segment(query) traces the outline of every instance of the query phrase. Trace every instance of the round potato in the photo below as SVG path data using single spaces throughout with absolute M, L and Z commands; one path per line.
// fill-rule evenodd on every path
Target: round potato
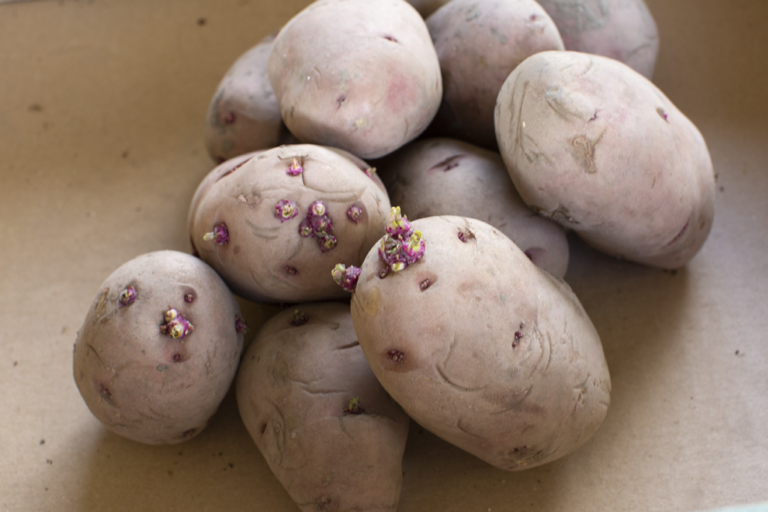
M 337 261 L 361 262 L 368 250 L 382 234 L 390 207 L 389 198 L 380 180 L 363 161 L 341 150 L 309 145 L 283 146 L 262 152 L 240 164 L 220 166 L 204 179 L 190 206 L 191 236 L 194 250 L 220 274 L 234 292 L 243 297 L 258 302 L 300 302 L 342 297 L 344 293 L 333 282 L 329 274 Z
M 279 145 L 297 142 L 282 121 L 279 106 L 268 78 L 267 69 L 267 61 L 274 42 L 274 36 L 270 36 L 246 52 L 232 65 L 220 83 L 209 106 L 204 131 L 205 144 L 211 157 L 218 162 L 223 162 L 236 156 L 257 150 L 272 148 Z
M 428 125 L 439 107 L 442 91 L 439 64 L 424 20 L 408 3 L 398 0 L 318 0 L 295 16 L 278 34 L 268 62 L 269 77 L 279 103 L 284 121 L 292 133 L 303 142 L 342 148 L 362 158 L 375 158 L 391 152 L 418 136 Z
M 427 18 L 426 23 L 435 45 L 442 73 L 444 93 L 440 108 L 428 132 L 432 135 L 456 138 L 495 150 L 494 109 L 498 94 L 505 80 L 515 67 L 530 55 L 547 50 L 565 50 L 563 42 L 553 21 L 542 7 L 533 0 L 452 0 Z
M 140 256 L 122 265 L 104 281 L 79 331 L 74 349 L 74 377 L 79 390 L 90 410 L 108 429 L 126 438 L 149 444 L 174 444 L 190 439 L 201 432 L 222 401 L 235 376 L 242 351 L 244 326 L 236 299 L 212 268 L 193 256 L 173 251 L 159 251 Z
M 659 48 L 659 40 L 657 26 L 651 14 L 643 0 L 537 0 L 540 5 L 548 12 L 557 26 L 567 50 L 595 54 L 619 60 L 647 78 L 652 79 Z
M 496 129 L 501 154 L 520 195 L 529 207 L 575 231 L 587 242 L 601 251 L 636 262 L 671 269 L 685 265 L 705 242 L 713 221 L 715 184 L 712 164 L 705 141 L 693 123 L 682 114 L 662 92 L 643 76 L 618 61 L 604 57 L 573 52 L 544 52 L 528 58 L 510 75 L 500 93 L 496 110 Z
M 314 303 L 280 313 L 265 324 L 245 354 L 237 381 L 237 399 L 241 415 L 250 434 L 275 475 L 304 512 L 360 510 L 383 512 L 397 510 L 402 480 L 402 461 L 408 430 L 409 419 L 376 380 L 357 341 L 348 305 L 333 303 Z
M 388 225 L 388 236 L 365 258 L 352 299 L 352 322 L 371 368 L 383 386 L 414 420 L 445 440 L 504 470 L 517 470 L 538 466 L 567 454 L 589 440 L 604 419 L 610 400 L 610 379 L 599 336 L 578 300 L 565 283 L 538 269 L 512 241 L 491 226 L 478 220 L 452 216 L 418 219 L 409 224 L 404 218 Z M 397 254 L 413 244 L 404 242 L 391 251 L 392 240 L 421 240 L 421 257 L 398 262 Z
M 508 237 L 539 267 L 561 278 L 565 276 L 569 259 L 569 248 L 564 229 L 555 222 L 537 215 L 526 206 L 515 189 L 500 155 L 471 144 L 451 139 L 425 139 L 411 143 L 393 154 L 382 163 L 380 175 L 389 192 L 391 202 L 400 206 L 413 220 L 430 216 L 449 215 L 480 219 L 492 225 Z

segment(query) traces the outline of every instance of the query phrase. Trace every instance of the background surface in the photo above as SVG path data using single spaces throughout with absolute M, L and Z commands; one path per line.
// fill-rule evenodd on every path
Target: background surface
M 205 432 L 186 444 L 166 447 L 143 446 L 107 432 L 85 407 L 72 378 L 72 348 L 77 331 L 102 281 L 121 264 L 139 254 L 162 249 L 189 251 L 185 226 L 187 206 L 199 181 L 214 166 L 203 147 L 202 130 L 207 106 L 221 77 L 238 56 L 279 27 L 307 3 L 302 0 L 259 1 L 255 0 L 48 0 L 0 5 L 0 502 L 1 511 L 204 511 L 247 510 L 291 512 L 298 510 L 271 473 L 243 427 L 231 392 Z M 689 265 L 673 274 L 601 256 L 571 237 L 572 259 L 567 278 L 602 336 L 614 390 L 607 419 L 595 437 L 576 453 L 542 467 L 514 474 L 497 470 L 413 425 L 406 452 L 400 512 L 449 511 L 687 511 L 768 500 L 768 103 L 766 99 L 768 40 L 768 2 L 761 0 L 648 0 L 662 39 L 654 82 L 699 126 L 709 146 L 718 178 L 715 223 L 706 245 Z M 242 303 L 253 326 L 276 309 Z

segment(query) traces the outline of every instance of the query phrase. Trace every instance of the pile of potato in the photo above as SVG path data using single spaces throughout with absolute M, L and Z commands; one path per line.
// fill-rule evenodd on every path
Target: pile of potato
M 78 335 L 74 357 L 75 380 L 88 406 L 105 425 L 122 436 L 148 443 L 178 443 L 199 434 L 234 381 L 241 415 L 256 445 L 298 506 L 304 511 L 395 510 L 399 501 L 408 418 L 449 442 L 504 470 L 521 470 L 565 456 L 589 440 L 605 418 L 610 401 L 611 380 L 597 331 L 564 279 L 568 264 L 567 231 L 573 231 L 597 250 L 638 263 L 672 270 L 686 264 L 704 244 L 713 220 L 714 174 L 706 145 L 699 131 L 650 81 L 658 49 L 656 26 L 642 0 L 436 0 L 410 5 L 403 0 L 317 0 L 235 62 L 212 97 L 204 137 L 211 156 L 220 163 L 200 184 L 189 206 L 188 227 L 194 257 L 172 251 L 156 252 L 126 263 L 104 282 Z M 284 311 L 268 321 L 243 353 L 243 322 L 232 292 L 251 301 L 285 304 Z

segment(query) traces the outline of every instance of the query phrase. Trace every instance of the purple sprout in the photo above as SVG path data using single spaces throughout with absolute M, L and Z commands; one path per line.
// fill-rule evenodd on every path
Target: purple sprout
M 335 282 L 345 290 L 350 292 L 354 292 L 361 272 L 360 268 L 353 266 L 347 267 L 343 264 L 337 264 L 331 273 Z
M 305 324 L 309 321 L 309 317 L 301 310 L 295 309 L 293 313 L 293 316 L 289 323 L 293 326 L 300 326 Z
M 389 359 L 395 362 L 401 362 L 404 360 L 405 354 L 402 352 L 398 350 L 393 349 L 386 353 L 387 360 L 388 359 Z
M 237 333 L 243 333 L 247 332 L 248 328 L 247 324 L 241 317 L 237 316 L 235 318 L 235 328 Z
M 160 332 L 175 339 L 181 339 L 191 334 L 195 327 L 174 308 L 169 308 L 164 314 L 164 323 L 160 325 Z
M 299 158 L 293 157 L 291 163 L 286 170 L 286 174 L 293 176 L 297 176 L 302 174 L 304 170 Z
M 297 275 L 299 272 L 297 268 L 286 264 L 285 269 L 286 274 L 291 275 Z
M 195 298 L 195 297 L 193 294 L 189 293 L 184 295 L 184 300 L 186 303 L 190 303 L 194 302 Z
M 353 205 L 347 210 L 346 214 L 349 219 L 357 224 L 360 220 L 363 211 L 358 205 Z
M 229 233 L 227 225 L 224 222 L 219 224 L 215 225 L 213 231 L 205 234 L 202 238 L 206 241 L 214 240 L 217 245 L 225 245 L 229 243 Z
M 231 111 L 228 111 L 223 120 L 224 120 L 224 123 L 228 125 L 233 124 L 236 120 L 236 116 L 235 112 Z
M 326 233 L 322 233 L 318 240 L 320 248 L 322 252 L 327 252 L 335 248 L 338 242 L 335 236 Z
M 118 307 L 128 306 L 134 303 L 136 299 L 137 295 L 136 290 L 134 286 L 128 286 L 120 295 Z
M 292 219 L 298 215 L 298 209 L 296 205 L 293 201 L 287 199 L 283 199 L 278 202 L 275 206 L 275 217 L 279 219 L 282 223 L 288 220 Z
M 356 415 L 364 413 L 364 408 L 361 407 L 360 402 L 358 397 L 353 397 L 350 401 L 348 405 L 344 410 L 345 413 L 354 414 Z
M 363 170 L 363 171 L 368 177 L 373 178 L 376 172 L 376 168 L 374 167 L 369 167 Z
M 332 233 L 332 221 L 328 214 L 327 207 L 322 201 L 318 200 L 313 202 L 308 209 L 307 217 L 300 222 L 298 233 L 303 237 L 316 237 L 318 245 L 323 253 L 335 248 L 338 242 L 336 238 Z
M 388 223 L 386 227 L 387 235 L 381 241 L 378 250 L 379 257 L 386 263 L 387 269 L 393 272 L 400 272 L 408 266 L 415 263 L 421 259 L 425 252 L 425 244 L 421 231 L 414 231 L 406 216 L 402 215 L 399 207 L 392 207 Z M 380 278 L 386 277 L 388 272 L 378 274 Z

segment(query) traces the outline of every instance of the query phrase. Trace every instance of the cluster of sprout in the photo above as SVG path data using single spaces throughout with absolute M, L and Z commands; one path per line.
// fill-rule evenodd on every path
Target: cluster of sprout
M 187 336 L 193 332 L 194 326 L 187 320 L 174 308 L 169 308 L 164 314 L 164 323 L 160 325 L 160 332 L 175 339 L 181 339 Z
M 322 252 L 326 252 L 336 247 L 338 242 L 336 238 L 332 233 L 332 224 L 331 219 L 328 215 L 327 208 L 323 202 L 318 200 L 313 202 L 308 209 L 307 217 L 303 219 L 299 227 L 299 234 L 303 237 L 315 237 Z
M 227 225 L 224 222 L 219 224 L 215 225 L 213 231 L 205 234 L 202 238 L 206 241 L 214 240 L 217 245 L 225 245 L 229 243 L 229 233 Z
M 379 277 L 383 278 L 391 272 L 399 272 L 422 258 L 425 251 L 425 244 L 421 232 L 413 229 L 406 216 L 402 215 L 400 208 L 396 206 L 391 209 L 389 221 L 386 227 L 387 235 L 381 240 L 378 252 L 379 256 L 387 266 L 380 272 Z

